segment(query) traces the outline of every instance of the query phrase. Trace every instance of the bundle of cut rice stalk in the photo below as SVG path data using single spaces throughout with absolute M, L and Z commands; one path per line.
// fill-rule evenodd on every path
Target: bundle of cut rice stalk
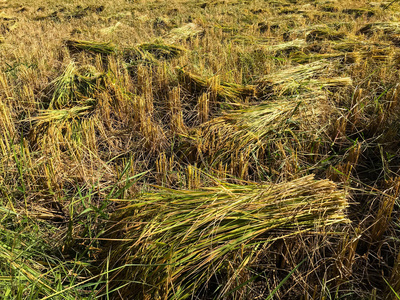
M 391 44 L 379 42 L 375 42 L 362 40 L 358 40 L 346 39 L 348 40 L 344 40 L 337 42 L 332 42 L 331 45 L 332 49 L 337 50 L 343 52 L 366 51 L 371 51 L 375 49 L 386 49 L 391 46 Z
M 370 23 L 361 28 L 358 32 L 360 34 L 364 34 L 368 36 L 370 36 L 374 34 L 375 33 L 383 33 L 387 35 L 396 34 L 400 34 L 400 22 L 377 22 L 375 23 Z
M 292 41 L 280 44 L 268 46 L 264 49 L 268 52 L 272 53 L 277 56 L 284 54 L 288 54 L 295 51 L 301 51 L 307 46 L 307 42 L 305 40 L 301 39 L 297 39 Z
M 172 44 L 192 39 L 198 37 L 200 37 L 204 35 L 205 31 L 202 27 L 194 23 L 190 23 L 186 24 L 181 27 L 172 29 L 165 37 L 164 35 L 164 40 L 168 43 Z
M 128 205 L 118 210 L 111 218 L 112 225 L 106 238 L 112 241 L 104 252 L 115 271 L 111 284 L 119 289 L 119 295 L 126 299 L 196 299 L 213 276 L 224 280 L 223 288 L 217 291 L 208 290 L 221 300 L 230 290 L 246 288 L 246 283 L 242 284 L 248 265 L 252 264 L 257 247 L 275 240 L 306 232 L 322 230 L 331 225 L 349 222 L 346 216 L 347 201 L 345 191 L 338 189 L 334 183 L 328 180 L 315 180 L 311 175 L 288 182 L 262 185 L 250 184 L 246 186 L 232 185 L 223 185 L 196 191 L 163 190 L 159 192 L 147 193 L 129 201 Z
M 296 90 L 302 83 L 311 79 L 319 77 L 329 71 L 331 67 L 331 63 L 326 60 L 321 60 L 316 62 L 315 62 L 304 65 L 300 65 L 288 68 L 265 76 L 259 79 L 257 82 L 259 90 L 263 92 L 274 92 L 278 94 L 290 93 Z
M 286 172 L 288 176 L 309 167 L 310 159 L 312 158 L 313 148 L 324 147 L 325 143 L 329 143 L 327 132 L 330 127 L 329 117 L 335 114 L 334 107 L 328 103 L 325 93 L 320 89 L 307 94 L 303 94 L 267 102 L 244 109 L 227 113 L 220 117 L 203 124 L 193 136 L 187 139 L 191 145 L 183 147 L 187 157 L 194 157 L 198 161 L 199 157 L 213 169 L 218 169 L 220 165 L 224 166 L 231 174 L 240 178 L 246 179 L 246 174 L 251 174 L 249 178 L 261 179 L 267 176 L 271 177 L 277 175 L 282 176 Z
M 38 139 L 42 136 L 48 132 L 50 127 L 57 127 L 59 131 L 67 127 L 71 125 L 71 124 L 76 127 L 73 123 L 78 123 L 84 118 L 90 117 L 93 111 L 96 107 L 97 103 L 94 99 L 88 99 L 79 106 L 74 106 L 70 108 L 60 109 L 54 109 L 40 110 L 36 116 L 26 119 L 26 121 L 31 122 L 33 126 L 29 134 L 31 140 L 37 143 Z
M 71 52 L 79 52 L 84 51 L 96 54 L 108 55 L 112 54 L 116 52 L 116 46 L 113 44 L 109 42 L 103 42 L 87 41 L 71 39 L 69 40 L 65 40 L 64 43 Z
M 173 45 L 170 45 L 162 43 L 157 42 L 159 43 L 153 42 L 155 43 L 146 43 L 138 45 L 138 48 L 151 54 L 158 59 L 167 59 L 174 58 L 179 56 L 187 50 L 182 47 L 177 46 Z
M 207 79 L 191 73 L 186 71 L 179 67 L 176 68 L 178 74 L 178 78 L 180 82 L 183 86 L 187 86 L 191 91 L 199 93 L 208 92 L 215 95 L 220 101 L 229 100 L 237 103 L 240 102 L 240 99 L 248 97 L 254 97 L 256 92 L 256 86 L 250 85 L 245 86 L 238 84 L 233 83 L 221 82 L 218 80 L 219 78 L 215 76 Z
M 153 43 L 146 43 L 138 45 L 134 47 L 126 48 L 122 50 L 122 54 L 124 61 L 132 65 L 135 65 L 139 63 L 143 63 L 152 65 L 157 63 L 157 59 L 169 59 L 177 57 L 181 55 L 186 49 L 174 45 L 170 45 L 162 43 L 155 42 Z
M 105 87 L 105 74 L 97 72 L 94 67 L 90 66 L 79 68 L 77 68 L 74 62 L 70 62 L 62 75 L 54 80 L 51 84 L 52 93 L 53 93 L 49 106 L 50 109 L 59 109 L 72 106 L 80 103 L 81 100 L 85 101 L 89 98 L 93 98 L 94 94 Z
M 351 64 L 356 63 L 363 59 L 370 59 L 376 61 L 385 61 L 389 59 L 393 54 L 393 50 L 389 48 L 382 49 L 373 49 L 370 51 L 362 51 L 350 52 L 342 53 L 344 52 L 336 53 L 310 54 L 306 54 L 301 52 L 296 53 L 290 56 L 291 60 L 297 63 L 307 63 L 320 60 L 333 60 L 340 61 L 347 64 Z

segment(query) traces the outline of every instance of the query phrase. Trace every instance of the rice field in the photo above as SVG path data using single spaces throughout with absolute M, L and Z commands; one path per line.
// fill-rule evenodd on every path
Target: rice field
M 400 114 L 400 1 L 326 0 L 137 0 L 72 0 L 66 1 L 0 0 L 0 299 L 224 299 L 228 300 L 267 299 L 352 299 L 385 300 L 400 299 Z

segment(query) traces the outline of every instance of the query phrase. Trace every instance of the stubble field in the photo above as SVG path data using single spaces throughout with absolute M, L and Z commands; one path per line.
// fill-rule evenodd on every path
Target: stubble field
M 400 6 L 399 2 L 275 0 L 167 1 L 120 0 L 112 1 L 66 1 L 0 0 L 0 292 L 2 299 L 383 299 L 400 299 L 400 112 L 399 93 L 400 41 Z

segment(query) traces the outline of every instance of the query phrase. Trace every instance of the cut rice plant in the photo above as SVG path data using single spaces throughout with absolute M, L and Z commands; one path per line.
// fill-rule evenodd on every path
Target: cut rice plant
M 307 46 L 307 42 L 305 40 L 301 39 L 297 39 L 292 41 L 280 44 L 269 46 L 265 48 L 268 52 L 272 53 L 277 56 L 288 54 L 292 52 L 301 51 Z
M 173 45 L 169 45 L 161 43 L 146 43 L 138 45 L 138 48 L 153 55 L 158 59 L 169 59 L 180 56 L 185 50 L 183 47 L 181 47 Z
M 75 131 L 79 126 L 77 125 L 81 120 L 90 116 L 95 108 L 97 103 L 94 99 L 88 99 L 85 106 L 75 106 L 71 108 L 59 109 L 54 110 L 50 109 L 39 111 L 37 116 L 27 119 L 27 121 L 32 122 L 32 127 L 29 135 L 32 141 L 36 144 L 39 138 L 48 132 L 50 127 L 56 127 L 60 131 L 66 128 L 74 128 Z
M 124 60 L 127 64 L 126 68 L 130 69 L 135 67 L 140 64 L 149 65 L 158 65 L 160 58 L 165 60 L 174 58 L 180 56 L 185 50 L 184 48 L 173 45 L 171 45 L 160 43 L 145 43 L 136 46 L 123 49 L 121 54 Z
M 313 41 L 330 40 L 335 41 L 344 39 L 346 36 L 346 34 L 342 32 L 338 32 L 328 27 L 324 27 L 326 28 L 320 28 L 312 30 L 309 31 L 306 36 L 306 41 L 309 42 Z
M 164 35 L 164 40 L 168 43 L 172 44 L 193 39 L 197 37 L 200 37 L 204 35 L 205 31 L 202 27 L 194 23 L 189 23 L 181 27 L 172 29 L 165 37 Z
M 197 75 L 191 73 L 179 67 L 176 68 L 178 75 L 178 79 L 182 85 L 187 87 L 190 91 L 201 94 L 204 92 L 209 92 L 216 99 L 220 101 L 224 101 L 229 100 L 235 103 L 240 103 L 243 98 L 250 97 L 254 97 L 256 93 L 256 86 L 252 85 L 243 86 L 243 85 L 233 83 L 221 82 L 218 76 L 216 76 L 209 78 L 204 78 Z
M 323 75 L 327 76 L 332 66 L 330 62 L 326 60 L 321 60 L 315 62 L 304 65 L 300 65 L 288 68 L 265 76 L 261 78 L 257 81 L 258 89 L 264 94 L 273 92 L 279 94 L 292 93 L 296 91 L 299 86 L 303 83 L 315 78 L 321 77 Z
M 63 74 L 52 82 L 51 87 L 53 91 L 53 94 L 49 104 L 49 109 L 59 109 L 72 106 L 73 105 L 80 104 L 81 101 L 85 101 L 89 98 L 93 97 L 95 93 L 104 88 L 105 82 L 104 80 L 105 74 L 97 72 L 93 67 L 88 67 L 78 68 L 72 60 L 66 68 Z
M 390 45 L 390 44 L 382 42 L 371 42 L 363 40 L 360 40 L 346 39 L 341 41 L 333 42 L 331 44 L 332 49 L 343 52 L 347 52 L 364 51 L 370 51 L 378 49 L 386 49 L 391 46 Z
M 308 63 L 321 60 L 334 60 L 339 61 L 346 64 L 352 64 L 357 63 L 363 59 L 367 59 L 377 61 L 386 61 L 391 58 L 393 54 L 393 50 L 389 48 L 382 49 L 374 49 L 370 51 L 343 52 L 333 53 L 312 54 L 308 54 L 301 52 L 293 53 L 289 58 L 294 62 L 302 64 L 303 63 Z
M 315 156 L 312 150 L 317 144 L 322 146 L 329 141 L 327 134 L 330 124 L 328 114 L 335 114 L 332 107 L 328 104 L 324 91 L 315 91 L 311 93 L 303 94 L 267 102 L 244 109 L 230 112 L 203 124 L 193 136 L 187 139 L 191 145 L 185 149 L 186 157 L 195 157 L 196 162 L 200 158 L 216 171 L 220 165 L 225 166 L 229 173 L 242 179 L 253 178 L 258 179 L 268 177 L 274 177 L 278 174 L 290 176 L 308 168 L 309 160 Z
M 368 37 L 371 37 L 372 35 L 376 35 L 386 40 L 390 41 L 397 46 L 400 44 L 400 22 L 375 22 L 377 23 L 372 23 L 368 24 L 361 28 L 358 32 L 358 34 L 362 34 Z
M 370 23 L 361 28 L 358 32 L 360 34 L 364 34 L 368 36 L 370 36 L 376 33 L 393 34 L 400 34 L 400 22 L 377 22 L 373 23 Z
M 68 39 L 70 40 L 65 40 L 64 43 L 69 50 L 74 53 L 84 51 L 91 53 L 96 54 L 108 55 L 116 53 L 116 46 L 113 44 L 109 42 L 104 42 L 86 41 L 82 40 Z
M 244 281 L 248 268 L 254 263 L 257 250 L 272 241 L 302 233 L 328 229 L 331 225 L 349 223 L 345 213 L 348 206 L 345 191 L 337 188 L 335 184 L 328 180 L 315 180 L 311 175 L 292 181 L 278 184 L 223 185 L 194 191 L 162 189 L 158 192 L 146 193 L 132 200 L 115 212 L 111 218 L 111 228 L 105 237 L 110 240 L 109 245 L 104 251 L 110 266 L 116 270 L 111 284 L 117 289 L 120 297 L 130 299 L 134 294 L 136 299 L 197 299 L 202 293 L 214 294 L 214 298 L 223 299 L 231 289 L 242 290 L 251 286 L 251 281 Z M 217 290 L 212 290 L 212 279 L 220 280 L 221 288 Z

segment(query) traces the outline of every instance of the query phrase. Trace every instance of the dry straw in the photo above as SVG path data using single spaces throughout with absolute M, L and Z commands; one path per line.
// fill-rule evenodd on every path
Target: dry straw
M 218 297 L 223 297 L 229 290 L 245 288 L 238 283 L 246 272 L 246 267 L 254 261 L 254 252 L 259 246 L 277 239 L 315 230 L 324 230 L 326 226 L 348 222 L 345 213 L 348 203 L 346 193 L 329 180 L 316 180 L 310 175 L 293 181 L 276 184 L 255 185 L 251 184 L 246 186 L 232 185 L 219 186 L 196 191 L 163 190 L 159 192 L 147 193 L 130 201 L 128 205 L 120 209 L 112 216 L 113 232 L 107 236 L 115 241 L 110 243 L 110 265 L 114 267 L 125 266 L 114 279 L 116 285 L 122 279 L 121 285 L 128 281 L 132 283 L 120 290 L 121 295 L 126 296 L 134 294 L 143 299 L 160 297 L 164 299 L 180 299 L 195 298 L 201 288 L 208 283 L 213 276 L 221 276 L 225 282 L 224 286 L 218 293 Z M 238 280 L 228 280 L 232 275 Z

